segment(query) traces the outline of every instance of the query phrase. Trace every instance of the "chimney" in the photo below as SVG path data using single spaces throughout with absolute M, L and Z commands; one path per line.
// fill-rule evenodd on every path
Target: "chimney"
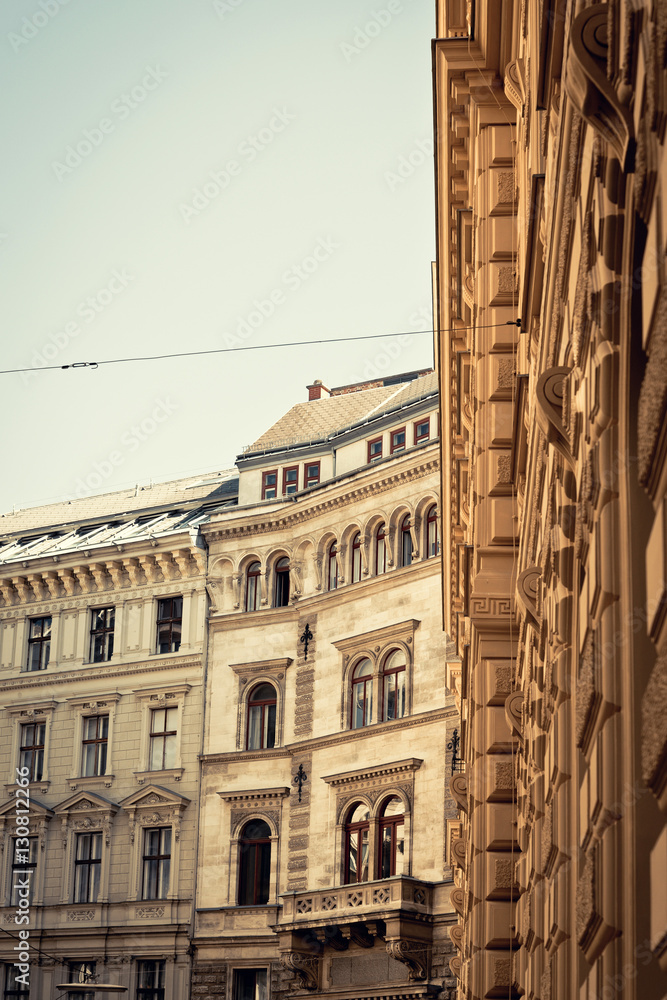
M 330 395 L 330 390 L 324 386 L 321 380 L 317 379 L 312 384 L 307 386 L 309 394 L 308 399 L 309 401 L 322 399 L 322 392 L 324 392 L 328 395 Z

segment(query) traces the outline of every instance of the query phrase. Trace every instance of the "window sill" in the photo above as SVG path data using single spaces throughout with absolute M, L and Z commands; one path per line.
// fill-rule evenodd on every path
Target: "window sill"
M 135 778 L 140 785 L 147 781 L 166 780 L 180 781 L 185 769 L 181 768 L 176 768 L 161 770 L 150 770 L 139 772 L 134 772 Z
M 67 780 L 71 791 L 75 791 L 79 788 L 94 787 L 98 787 L 103 786 L 108 788 L 112 786 L 115 778 L 116 777 L 112 774 L 97 776 L 86 776 L 72 777 Z
M 15 783 L 6 784 L 5 787 L 6 792 L 10 795 L 15 791 L 17 787 L 25 787 L 30 791 L 40 791 L 43 795 L 47 793 L 51 782 L 47 779 L 42 779 L 44 780 L 30 782 L 27 786 L 19 786 Z

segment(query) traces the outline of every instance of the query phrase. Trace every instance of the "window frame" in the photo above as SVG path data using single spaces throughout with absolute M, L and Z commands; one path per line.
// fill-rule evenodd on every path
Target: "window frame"
M 173 770 L 177 765 L 178 755 L 178 729 L 165 729 L 154 731 L 153 724 L 157 713 L 164 712 L 164 726 L 167 726 L 167 713 L 174 711 L 177 725 L 179 718 L 179 710 L 176 704 L 166 704 L 162 706 L 150 708 L 150 717 L 148 770 L 153 771 Z M 162 742 L 162 767 L 153 767 L 153 748 L 161 738 Z M 174 738 L 169 746 L 173 746 L 173 763 L 168 767 L 166 761 L 167 742 L 169 738 Z
M 264 500 L 277 499 L 278 493 L 278 469 L 277 467 L 271 470 L 262 471 L 262 480 L 261 499 Z M 268 479 L 271 475 L 275 477 L 275 483 L 273 484 L 268 483 Z M 267 492 L 272 490 L 274 491 L 273 496 L 267 496 Z
M 270 682 L 262 680 L 252 686 L 248 694 L 246 706 L 246 750 L 262 750 L 276 748 L 278 693 Z M 260 731 L 260 746 L 250 746 L 250 717 L 251 709 L 261 706 L 259 733 Z M 275 696 L 271 699 L 262 699 L 253 702 L 252 693 L 265 685 L 271 687 Z M 265 747 L 265 710 L 274 707 L 273 720 L 273 743 L 268 746 L 268 729 L 271 721 L 267 720 L 266 726 L 267 730 Z
M 51 642 L 53 638 L 53 617 L 49 614 L 28 619 L 28 644 L 27 657 L 25 663 L 24 672 L 39 672 L 47 669 L 50 661 Z M 33 635 L 33 625 L 48 622 L 48 634 L 44 635 L 44 624 L 42 624 L 38 635 Z M 32 666 L 34 647 L 39 649 L 37 666 Z M 46 646 L 46 654 L 44 651 Z
M 427 418 L 415 421 L 413 425 L 414 445 L 420 444 L 430 440 L 430 414 Z M 425 424 L 427 425 L 427 430 L 425 434 L 419 435 L 418 428 Z
M 398 647 L 393 647 L 388 650 L 380 663 L 380 683 L 381 693 L 380 711 L 381 717 L 378 721 L 382 722 L 393 721 L 400 719 L 405 718 L 406 714 L 407 676 L 407 664 L 403 656 L 404 661 L 399 667 L 387 669 L 386 665 L 396 652 L 404 652 Z M 399 680 L 398 675 L 404 673 L 403 682 L 403 712 L 399 715 L 395 715 L 390 718 L 387 716 L 386 695 L 386 679 L 392 676 L 396 677 L 395 697 L 397 698 L 399 687 Z
M 163 959 L 139 959 L 137 963 L 136 977 L 137 983 L 135 996 L 137 1000 L 165 1000 L 166 996 L 166 961 Z M 162 981 L 156 985 L 141 986 L 142 977 L 145 973 L 150 974 Z M 148 966 L 152 966 L 149 970 Z
M 84 960 L 80 961 L 70 960 L 68 963 L 68 981 L 71 983 L 79 982 L 77 983 L 84 984 L 90 981 L 93 988 L 88 992 L 84 993 L 78 992 L 68 992 L 67 996 L 67 1000 L 95 1000 L 94 995 L 94 984 L 91 980 L 96 976 L 96 971 L 97 965 L 96 961 Z M 79 976 L 78 980 L 72 977 Z M 89 971 L 87 967 L 91 967 Z M 83 974 L 84 978 L 80 978 Z
M 387 538 L 386 525 L 384 520 L 377 525 L 374 534 L 374 568 L 376 576 L 383 575 L 387 572 Z M 379 542 L 383 542 L 383 551 L 382 570 L 379 569 Z
M 411 514 L 408 512 L 402 516 L 399 525 L 399 556 L 400 554 L 399 568 L 406 567 L 412 565 L 414 549 L 412 534 Z M 409 539 L 409 554 L 406 562 L 406 549 L 407 539 Z
M 271 895 L 271 876 L 272 846 L 271 827 L 264 817 L 252 817 L 247 820 L 240 831 L 238 839 L 238 872 L 236 898 L 238 906 L 261 906 L 268 905 Z M 249 886 L 244 886 L 244 866 L 242 859 L 244 855 L 250 856 L 252 846 L 254 861 L 252 867 L 253 876 L 252 881 L 252 892 L 247 892 Z M 263 822 L 269 832 L 267 836 L 254 838 L 244 837 L 244 831 L 253 823 Z M 262 870 L 265 866 L 267 870 L 266 885 L 258 884 L 262 879 Z M 251 897 L 250 901 L 243 902 L 242 898 Z M 258 846 L 262 849 L 261 853 L 257 851 Z M 266 898 L 257 898 L 266 894 Z
M 304 489 L 308 489 L 318 485 L 321 481 L 321 460 L 315 460 L 317 461 L 303 463 L 303 477 Z M 317 477 L 310 476 L 308 472 L 309 468 L 313 468 L 317 466 Z
M 104 777 L 107 773 L 109 761 L 110 721 L 109 712 L 92 715 L 83 715 L 83 727 L 81 743 L 81 754 L 80 775 L 84 778 L 97 778 Z M 106 734 L 101 737 L 97 735 L 93 738 L 86 737 L 87 725 L 91 720 L 97 720 L 96 733 L 99 734 L 99 725 L 102 720 L 106 720 Z M 94 770 L 90 773 L 86 772 L 86 766 L 87 757 L 86 750 L 87 746 L 95 746 L 94 763 Z M 103 749 L 103 766 L 101 766 L 102 747 Z
M 72 900 L 73 904 L 84 903 L 98 903 L 102 884 L 102 871 L 103 835 L 101 831 L 91 831 L 83 833 L 79 832 L 75 834 L 73 849 L 74 853 L 74 875 L 72 893 Z M 99 838 L 99 856 L 95 858 L 91 857 L 79 859 L 79 844 L 84 843 L 84 838 L 90 838 L 89 855 L 92 851 L 92 838 Z M 79 886 L 79 880 L 78 875 L 79 871 L 83 871 L 84 866 L 87 870 L 86 875 L 86 890 L 84 894 L 85 898 L 77 898 Z M 96 888 L 91 881 L 91 876 L 95 873 L 97 877 L 97 883 Z M 92 891 L 95 887 L 94 898 Z
M 244 573 L 245 581 L 245 591 L 244 608 L 245 612 L 259 611 L 261 603 L 261 562 L 255 558 L 247 566 Z M 251 579 L 254 581 L 252 591 L 252 603 L 250 600 L 251 588 L 250 583 Z M 257 569 L 253 569 L 256 565 Z
M 426 538 L 425 541 L 425 558 L 437 558 L 440 554 L 440 536 L 438 507 L 437 503 L 430 505 L 427 511 L 425 521 Z M 430 547 L 431 543 L 430 536 L 430 531 L 431 525 L 435 525 L 434 531 L 435 533 L 435 551 L 431 554 Z
M 383 456 L 383 435 L 367 440 L 367 464 L 371 464 L 380 460 Z M 379 442 L 380 448 L 378 454 L 372 455 L 372 446 L 377 445 Z
M 290 581 L 291 561 L 288 556 L 282 555 L 275 561 L 274 568 L 273 597 L 273 607 L 288 607 L 290 595 Z M 286 561 L 287 566 L 280 566 Z
M 351 545 L 351 566 L 350 583 L 356 583 L 361 581 L 363 565 L 362 553 L 361 531 L 357 531 L 353 537 Z
M 22 876 L 24 880 L 27 872 L 31 872 L 28 899 L 30 905 L 34 905 L 37 888 L 37 873 L 39 854 L 39 837 L 35 835 L 30 835 L 26 838 L 14 836 L 10 837 L 10 856 L 11 860 L 9 872 L 9 906 L 16 908 L 19 904 L 18 890 L 22 887 L 15 882 L 15 875 Z M 27 838 L 29 842 L 28 851 L 28 861 L 16 861 L 17 851 L 26 851 L 25 846 L 19 846 L 19 842 Z M 35 859 L 31 861 L 32 847 L 35 848 Z
M 338 557 L 337 539 L 334 538 L 327 548 L 326 577 L 326 592 L 332 592 L 338 589 L 338 581 L 339 577 L 337 555 Z M 332 565 L 335 571 L 332 577 Z
M 382 879 L 390 878 L 396 876 L 396 864 L 398 840 L 397 831 L 398 826 L 403 826 L 404 860 L 405 865 L 405 842 L 406 838 L 405 827 L 405 805 L 403 812 L 391 817 L 385 817 L 385 810 L 394 797 L 401 801 L 399 796 L 390 795 L 382 798 L 382 802 L 378 810 L 378 826 L 376 872 L 377 878 Z M 389 870 L 386 874 L 383 870 L 383 834 L 386 829 L 391 829 L 390 849 L 391 853 Z
M 182 644 L 183 618 L 183 594 L 175 594 L 171 596 L 161 597 L 157 599 L 155 620 L 156 624 L 156 630 L 155 649 L 156 655 L 168 655 L 179 652 Z M 161 650 L 160 627 L 169 625 L 169 650 Z M 161 616 L 161 611 L 167 603 L 171 602 L 171 612 L 175 601 L 180 601 L 180 615 L 173 614 Z M 174 628 L 177 624 L 178 628 L 178 640 L 174 639 Z
M 373 664 L 369 657 L 363 656 L 356 660 L 351 671 L 351 689 L 349 729 L 354 730 L 366 728 L 373 724 L 374 680 Z M 356 693 L 354 689 L 359 687 L 363 687 L 362 700 L 362 721 L 359 725 L 355 724 Z M 357 678 L 355 675 L 360 667 L 367 663 L 370 667 L 370 673 Z
M 115 624 L 115 605 L 96 608 L 90 608 L 90 615 L 91 613 L 89 634 L 88 663 L 109 662 L 113 656 Z M 107 612 L 111 612 L 113 616 L 113 622 L 111 626 L 106 625 L 100 629 L 93 628 L 94 616 L 105 612 L 105 622 Z M 94 648 L 95 638 L 102 635 L 104 644 L 104 655 L 100 657 L 95 656 Z
M 407 436 L 406 425 L 403 426 L 394 430 L 390 431 L 390 454 L 393 455 L 405 451 L 407 447 Z M 395 444 L 395 435 L 403 434 L 403 443 L 399 445 Z
M 236 967 L 231 970 L 232 974 L 231 978 L 232 982 L 232 1000 L 243 1000 L 241 993 L 241 987 L 243 984 L 239 983 L 238 977 L 242 975 L 255 974 L 254 979 L 254 983 L 245 985 L 253 985 L 253 1000 L 257 993 L 258 986 L 263 987 L 265 997 L 268 998 L 270 993 L 270 978 L 269 974 L 270 970 L 266 967 L 251 966 L 253 967 Z M 263 973 L 265 978 L 264 983 L 257 983 L 257 973 Z
M 348 808 L 346 814 L 347 818 L 344 825 L 344 871 L 343 876 L 345 885 L 354 885 L 363 884 L 369 881 L 373 881 L 373 866 L 371 850 L 371 811 L 366 802 L 360 799 L 353 802 Z M 350 861 L 352 837 L 356 837 L 357 843 L 357 877 L 360 873 L 358 861 L 361 854 L 360 849 L 363 843 L 362 838 L 363 833 L 367 833 L 367 878 L 357 878 L 352 882 L 350 878 Z M 369 818 L 351 823 L 349 817 L 354 814 L 359 806 L 365 806 Z
M 140 900 L 148 901 L 168 899 L 172 882 L 173 837 L 174 833 L 172 825 L 144 826 L 142 840 Z M 168 831 L 169 837 L 169 852 L 163 852 L 153 855 L 147 853 L 147 844 L 149 835 L 159 833 L 158 844 L 161 849 L 163 845 L 163 837 Z M 164 894 L 147 895 L 147 873 L 153 864 L 157 865 L 155 879 L 156 888 L 158 892 L 164 890 Z M 164 864 L 168 864 L 166 879 L 166 888 L 164 884 Z M 152 880 L 149 873 L 148 880 Z
M 282 470 L 282 495 L 292 495 L 298 492 L 299 468 L 298 464 L 291 466 L 285 466 Z M 293 480 L 294 489 L 289 490 L 287 487 L 293 484 L 287 482 L 287 477 L 288 473 L 295 473 L 296 477 L 294 481 Z
M 32 720 L 28 722 L 19 722 L 19 743 L 18 766 L 22 768 L 29 768 L 28 781 L 37 783 L 44 780 L 45 768 L 45 759 L 47 724 L 46 720 Z M 25 744 L 23 738 L 23 732 L 27 729 L 37 730 L 38 728 L 43 730 L 41 743 L 35 742 L 34 735 L 32 744 Z M 25 753 L 30 753 L 30 763 L 26 764 L 24 758 Z M 35 764 L 37 759 L 39 763 L 39 777 L 35 773 L 36 769 Z
M 5 962 L 4 982 L 3 991 L 3 1000 L 29 1000 L 30 994 L 30 988 L 25 988 L 22 983 L 16 983 L 16 977 L 21 974 L 18 968 L 11 963 Z M 12 974 L 14 978 L 14 985 L 9 981 Z M 10 986 L 16 986 L 16 989 L 10 989 Z

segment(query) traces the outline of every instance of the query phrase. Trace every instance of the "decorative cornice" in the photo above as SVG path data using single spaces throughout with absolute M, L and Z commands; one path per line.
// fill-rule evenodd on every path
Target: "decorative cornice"
M 84 681 L 121 677 L 126 677 L 133 674 L 138 675 L 172 669 L 187 668 L 196 666 L 201 668 L 201 659 L 197 657 L 174 661 L 170 659 L 149 663 L 145 661 L 125 665 L 124 668 L 99 668 L 92 670 L 87 665 L 75 671 L 70 670 L 62 673 L 50 673 L 50 670 L 35 672 L 27 672 L 23 671 L 17 679 L 0 683 L 0 691 L 8 692 L 14 690 L 22 690 L 32 687 L 41 687 L 50 688 L 56 685 L 67 684 L 75 680 Z M 42 673 L 48 676 L 41 677 L 35 676 Z
M 331 775 L 321 776 L 322 780 L 334 787 L 344 786 L 362 781 L 368 781 L 380 777 L 414 772 L 421 767 L 424 759 L 414 758 L 410 758 L 394 762 L 384 765 L 375 766 Z
M 421 623 L 421 620 L 409 619 L 403 622 L 369 632 L 363 633 L 333 642 L 331 643 L 340 653 L 346 653 L 357 650 L 362 646 L 384 645 L 385 643 L 401 639 L 408 642 L 412 641 L 415 632 Z
M 223 791 L 216 793 L 225 801 L 232 802 L 247 801 L 251 801 L 283 798 L 290 795 L 290 788 L 286 786 L 280 786 L 276 787 L 245 790 Z

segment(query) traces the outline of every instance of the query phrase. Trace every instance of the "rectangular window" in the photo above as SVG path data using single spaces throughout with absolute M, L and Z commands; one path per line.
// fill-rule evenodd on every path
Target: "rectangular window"
M 12 847 L 11 889 L 10 906 L 18 906 L 20 900 L 25 901 L 25 889 L 28 888 L 28 903 L 32 902 L 35 890 L 36 871 L 38 852 L 38 837 L 30 837 L 29 838 L 12 838 Z M 27 839 L 28 845 L 24 844 Z M 18 891 L 22 890 L 21 896 Z
M 268 978 L 266 969 L 239 969 L 234 970 L 233 981 L 233 1000 L 268 1000 Z
M 20 767 L 28 770 L 28 781 L 41 781 L 43 774 L 46 723 L 21 724 L 20 743 Z
M 115 618 L 115 607 L 92 609 L 89 662 L 102 662 L 110 660 L 113 654 Z
M 414 444 L 417 445 L 430 439 L 430 417 L 425 420 L 414 423 Z
M 20 970 L 12 965 L 5 964 L 5 983 L 3 996 L 4 1000 L 29 1000 L 29 988 L 25 984 L 16 978 L 22 976 Z
M 274 470 L 262 473 L 262 500 L 276 498 L 277 494 L 277 470 Z
M 406 428 L 403 427 L 395 431 L 391 432 L 390 452 L 393 454 L 405 450 L 406 444 Z
M 94 833 L 90 834 L 78 834 L 76 838 L 74 903 L 96 903 L 100 882 L 102 838 L 102 833 Z
M 318 485 L 320 481 L 320 461 L 312 463 L 308 463 L 304 465 L 304 489 Z
M 286 467 L 283 470 L 283 484 L 282 489 L 283 495 L 286 495 L 296 493 L 298 488 L 298 466 Z
M 143 875 L 142 884 L 142 899 L 163 899 L 167 897 L 169 889 L 171 858 L 171 838 L 172 832 L 170 827 L 149 829 L 144 831 Z
M 69 969 L 68 982 L 71 983 L 83 984 L 91 982 L 96 974 L 96 962 L 92 961 L 78 962 L 74 961 L 69 963 Z M 83 992 L 67 992 L 67 1000 L 95 1000 L 95 995 L 93 990 L 89 991 Z
M 182 618 L 182 610 L 183 598 L 180 596 L 158 600 L 157 619 L 157 636 L 156 649 L 159 654 L 178 652 L 181 644 Z
M 174 768 L 176 764 L 176 747 L 177 731 L 176 727 L 177 707 L 172 707 L 161 709 L 151 710 L 150 753 L 149 770 L 162 770 Z
M 46 669 L 49 663 L 52 620 L 51 616 L 31 619 L 29 623 L 28 654 L 28 660 L 26 668 L 29 671 L 37 671 Z
M 82 776 L 100 776 L 106 774 L 108 743 L 108 733 L 109 717 L 105 715 L 83 718 L 82 764 Z
M 138 961 L 136 1000 L 165 1000 L 165 960 L 156 961 Z
M 368 463 L 382 459 L 383 441 L 382 437 L 378 437 L 378 438 L 368 441 L 367 459 Z

